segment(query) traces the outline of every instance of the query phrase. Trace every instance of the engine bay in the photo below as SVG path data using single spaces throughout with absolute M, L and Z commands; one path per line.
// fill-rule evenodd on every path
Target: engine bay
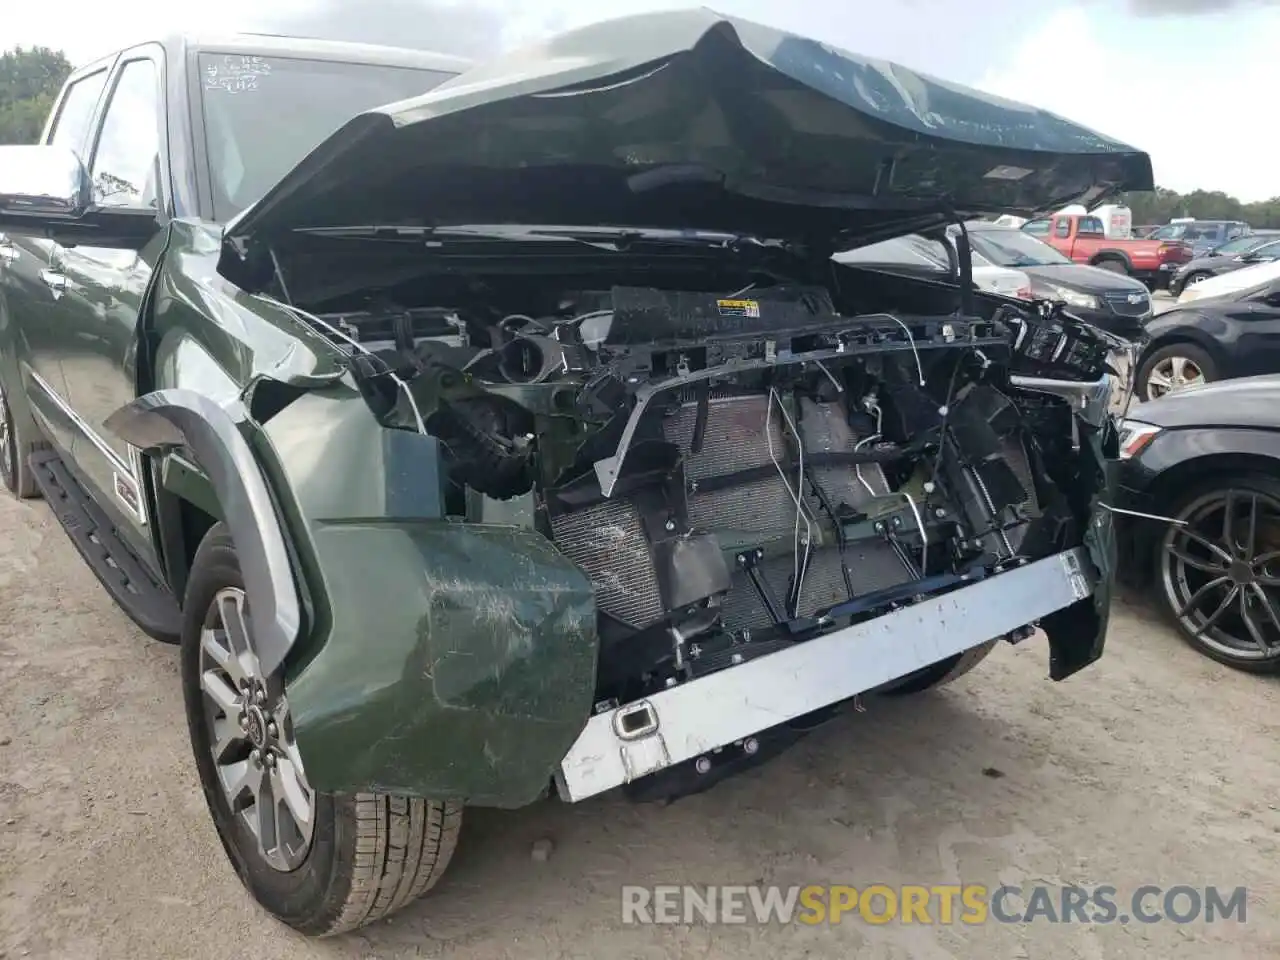
M 383 303 L 311 315 L 348 350 L 356 382 L 382 423 L 436 437 L 447 465 L 445 498 L 450 516 L 471 522 L 532 524 L 588 575 L 596 592 L 600 639 L 598 699 L 624 703 L 1079 544 L 1100 478 L 1082 476 L 1080 425 L 1065 397 L 1017 387 L 1013 373 L 1087 383 L 1105 374 L 1107 344 L 1087 327 L 1049 307 L 975 295 L 968 313 L 954 306 L 954 290 L 905 280 L 860 298 L 831 285 L 773 282 L 727 290 L 681 289 L 626 283 L 579 288 L 542 277 L 524 312 L 509 309 L 511 296 L 473 297 L 468 306 L 405 307 Z

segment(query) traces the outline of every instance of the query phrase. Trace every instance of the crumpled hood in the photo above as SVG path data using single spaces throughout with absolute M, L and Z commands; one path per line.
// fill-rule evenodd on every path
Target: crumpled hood
M 252 255 L 253 247 L 284 252 L 298 227 L 367 225 L 600 224 L 725 230 L 851 246 L 909 232 L 956 217 L 999 212 L 1031 213 L 1075 202 L 1092 203 L 1113 192 L 1154 188 L 1148 155 L 1052 114 L 765 26 L 699 9 L 639 15 L 595 24 L 497 58 L 420 96 L 358 115 L 332 135 L 261 199 L 226 226 L 224 268 Z

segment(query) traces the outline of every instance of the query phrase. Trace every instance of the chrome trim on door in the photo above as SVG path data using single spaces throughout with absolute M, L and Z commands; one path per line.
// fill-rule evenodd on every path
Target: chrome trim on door
M 147 525 L 149 518 L 141 481 L 141 458 L 137 449 L 130 445 L 128 462 L 105 441 L 37 371 L 27 368 L 32 380 L 72 423 L 75 428 L 106 458 L 113 471 L 112 492 L 134 518 L 143 526 Z M 121 490 L 120 483 L 127 485 L 127 490 Z

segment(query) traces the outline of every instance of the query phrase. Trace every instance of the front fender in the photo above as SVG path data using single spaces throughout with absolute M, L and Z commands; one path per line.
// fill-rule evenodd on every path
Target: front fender
M 1115 390 L 1115 379 L 1108 374 L 1096 382 L 1069 382 L 1014 375 L 1011 380 L 1015 387 L 1060 396 L 1074 406 L 1080 438 L 1076 476 L 1077 489 L 1067 491 L 1071 500 L 1080 505 L 1076 511 L 1084 525 L 1082 541 L 1098 574 L 1093 594 L 1044 618 L 1042 625 L 1050 646 L 1050 679 L 1060 682 L 1101 658 L 1104 651 L 1112 598 L 1115 589 L 1118 551 L 1112 512 L 1115 494 L 1118 439 L 1114 417 L 1109 411 L 1110 400 Z
M 233 540 L 245 580 L 254 650 L 266 675 L 271 676 L 280 668 L 298 637 L 301 621 L 301 606 L 283 533 L 263 473 L 239 425 L 247 422 L 247 413 L 238 402 L 222 405 L 208 397 L 187 389 L 163 389 L 143 396 L 111 413 L 104 425 L 139 450 L 150 453 L 184 447 L 192 453 L 212 487 Z
M 572 746 L 590 716 L 596 666 L 596 609 L 591 584 L 583 573 L 534 530 L 446 521 L 381 519 L 310 524 L 310 540 L 329 601 L 331 619 L 321 635 L 312 638 L 313 653 L 286 682 L 296 735 L 310 783 L 324 792 L 372 791 L 440 798 L 462 798 L 473 804 L 512 807 L 533 802 L 546 788 L 557 765 Z
M 1153 317 L 1145 326 L 1149 339 L 1144 348 L 1139 363 L 1143 362 L 1156 351 L 1174 342 L 1192 342 L 1216 358 L 1220 352 L 1218 338 L 1225 329 L 1225 323 L 1216 317 L 1207 319 L 1187 308 L 1176 308 Z M 1202 326 L 1207 322 L 1213 329 L 1207 330 Z
M 1176 428 L 1164 431 L 1144 450 L 1136 461 L 1130 461 L 1125 474 L 1125 486 L 1143 494 L 1155 480 L 1172 469 L 1184 467 L 1198 461 L 1213 462 L 1207 458 L 1216 458 L 1226 455 L 1241 455 L 1262 457 L 1280 463 L 1280 432 L 1222 427 Z
M 532 527 L 466 523 L 446 515 L 440 442 L 430 436 L 381 426 L 357 391 L 344 385 L 301 395 L 261 426 L 265 463 L 290 510 L 294 546 L 306 569 L 316 622 L 287 664 L 286 684 L 297 740 L 311 784 L 325 793 L 376 791 L 502 807 L 523 806 L 540 796 L 591 715 L 598 646 L 594 592 L 587 576 Z

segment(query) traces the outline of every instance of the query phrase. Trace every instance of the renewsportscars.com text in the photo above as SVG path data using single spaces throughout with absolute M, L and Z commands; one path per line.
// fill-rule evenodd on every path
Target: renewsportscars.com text
M 1109 885 L 1052 887 L 1045 885 L 987 887 L 983 885 L 876 885 L 859 888 L 845 885 L 771 886 L 627 886 L 622 888 L 622 922 L 628 924 L 754 923 L 759 924 L 838 924 L 847 920 L 875 924 L 982 924 L 986 923 L 1125 924 L 1246 922 L 1248 893 L 1245 887 L 1141 885 L 1126 894 Z

